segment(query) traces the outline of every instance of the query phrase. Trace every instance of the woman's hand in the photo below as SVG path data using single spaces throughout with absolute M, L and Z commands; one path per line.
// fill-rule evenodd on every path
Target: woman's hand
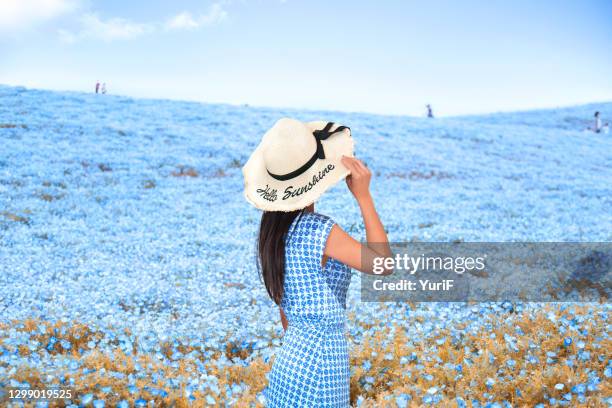
M 384 258 L 393 256 L 388 242 L 388 238 L 385 230 L 375 209 L 374 204 L 369 188 L 371 177 L 371 172 L 359 159 L 343 156 L 341 162 L 350 171 L 350 175 L 346 178 L 347 186 L 356 199 L 361 211 L 365 226 L 366 234 L 366 246 L 350 236 L 337 225 L 333 226 L 327 240 L 323 256 L 333 258 L 351 267 L 366 273 L 374 273 L 375 258 Z M 384 270 L 384 275 L 390 274 L 393 270 Z
M 370 197 L 369 185 L 371 178 L 371 171 L 358 159 L 353 157 L 343 156 L 341 160 L 342 164 L 350 171 L 350 175 L 346 177 L 346 182 L 349 189 L 358 202 L 362 200 Z

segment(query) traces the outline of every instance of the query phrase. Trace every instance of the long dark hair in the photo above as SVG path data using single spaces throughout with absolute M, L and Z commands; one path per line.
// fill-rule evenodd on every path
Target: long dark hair
M 285 240 L 288 230 L 295 218 L 301 215 L 304 210 L 297 210 L 291 212 L 269 211 L 263 212 L 261 220 L 257 245 L 258 260 L 257 264 L 259 272 L 263 279 L 267 291 L 269 295 L 276 304 L 280 304 L 283 293 L 283 289 L 285 272 Z

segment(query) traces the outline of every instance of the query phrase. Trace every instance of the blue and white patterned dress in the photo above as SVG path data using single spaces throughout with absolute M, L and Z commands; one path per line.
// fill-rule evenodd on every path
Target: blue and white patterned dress
M 349 383 L 350 377 L 348 347 L 345 335 L 346 305 L 346 296 L 351 276 L 349 267 L 334 259 L 328 259 L 324 267 L 320 266 L 327 238 L 334 223 L 329 217 L 314 213 L 304 213 L 291 224 L 286 240 L 284 293 L 280 304 L 288 319 L 288 327 L 283 339 L 283 344 L 276 356 L 269 378 L 269 385 L 265 392 L 268 407 L 349 407 Z

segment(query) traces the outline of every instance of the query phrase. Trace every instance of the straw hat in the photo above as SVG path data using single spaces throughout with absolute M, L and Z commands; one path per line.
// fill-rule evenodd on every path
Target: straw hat
M 254 206 L 264 211 L 291 211 L 304 208 L 314 202 L 330 187 L 348 175 L 350 171 L 340 162 L 342 155 L 353 156 L 353 141 L 349 128 L 330 122 L 319 121 L 304 123 L 295 119 L 284 118 L 277 121 L 273 127 L 265 133 L 261 142 L 242 169 L 245 183 L 244 197 Z

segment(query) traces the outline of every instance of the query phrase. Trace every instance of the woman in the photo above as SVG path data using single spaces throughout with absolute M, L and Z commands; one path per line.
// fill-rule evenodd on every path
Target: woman
M 349 355 L 344 331 L 345 319 L 345 299 L 351 275 L 349 267 L 372 274 L 374 258 L 391 256 L 386 233 L 376 212 L 369 188 L 371 173 L 361 161 L 353 157 L 353 143 L 349 128 L 331 123 L 317 122 L 305 123 L 290 119 L 281 119 L 267 132 L 243 169 L 245 180 L 245 195 L 248 201 L 263 211 L 258 240 L 258 264 L 267 292 L 279 307 L 282 324 L 285 331 L 282 346 L 275 359 L 265 394 L 269 407 L 345 407 L 349 405 Z M 368 245 L 363 245 L 351 237 L 328 217 L 314 212 L 314 203 L 326 189 L 345 177 L 347 185 L 359 205 L 365 225 Z

